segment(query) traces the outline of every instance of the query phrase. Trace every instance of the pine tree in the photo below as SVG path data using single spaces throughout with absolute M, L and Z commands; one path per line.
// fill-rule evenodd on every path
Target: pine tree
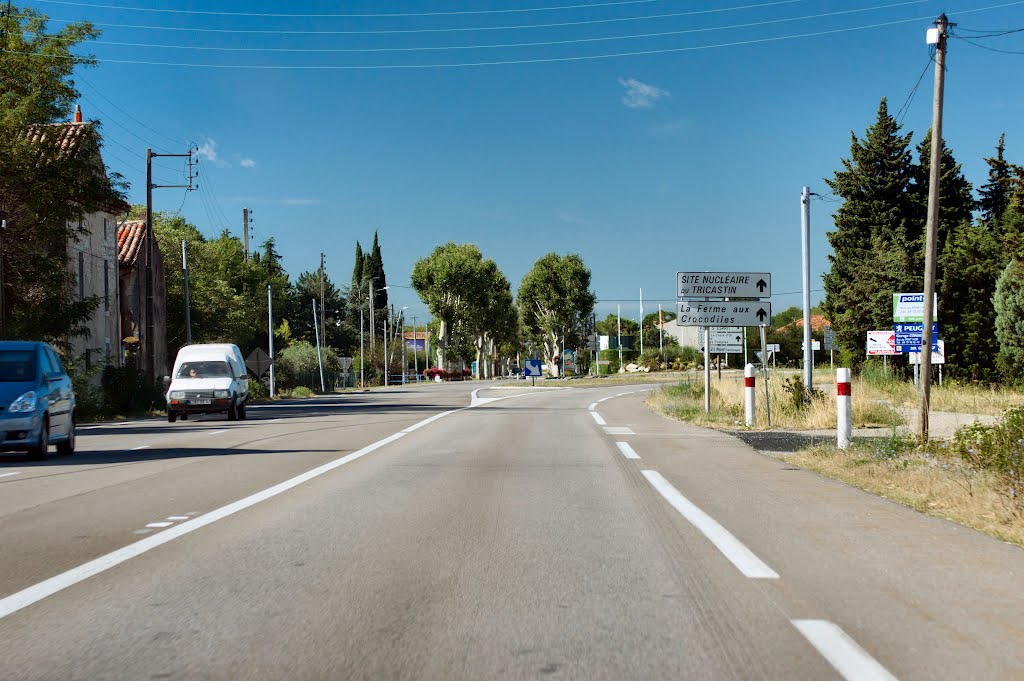
M 984 158 L 989 167 L 989 181 L 980 187 L 979 192 L 981 197 L 978 203 L 982 213 L 981 219 L 986 225 L 991 226 L 999 223 L 1010 203 L 1011 190 L 1013 182 L 1013 166 L 1004 159 L 1005 146 L 1005 132 L 1000 137 L 996 149 L 996 156 Z
M 943 273 L 942 286 L 939 296 L 939 335 L 945 342 L 946 363 L 950 376 L 963 380 L 988 382 L 996 380 L 996 351 L 998 345 L 993 321 L 996 316 L 993 301 L 997 279 L 1006 261 L 998 238 L 985 226 L 963 222 L 952 229 L 939 257 L 939 270 Z
M 834 254 L 830 256 L 831 268 L 824 276 L 825 300 L 824 309 L 836 332 L 837 342 L 843 353 L 843 361 L 856 366 L 862 362 L 865 335 L 868 330 L 892 327 L 892 293 L 899 291 L 920 289 L 920 276 L 913 273 L 914 245 L 920 237 L 921 226 L 912 225 L 913 213 L 909 190 L 912 173 L 912 161 L 909 146 L 911 134 L 901 135 L 899 123 L 888 113 L 886 100 L 882 99 L 878 109 L 876 122 L 868 129 L 864 139 L 860 141 L 851 131 L 851 158 L 842 160 L 843 169 L 835 172 L 834 178 L 826 181 L 834 193 L 845 201 L 833 217 L 836 229 L 828 235 Z

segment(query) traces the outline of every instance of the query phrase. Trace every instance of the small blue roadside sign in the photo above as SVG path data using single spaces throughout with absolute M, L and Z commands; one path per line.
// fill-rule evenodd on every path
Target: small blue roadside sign
M 897 353 L 921 352 L 921 346 L 923 327 L 923 323 L 894 323 L 895 349 Z M 938 324 L 933 322 L 932 331 L 932 346 L 933 352 L 938 352 Z
M 528 359 L 524 361 L 524 377 L 537 377 L 542 376 L 542 361 L 539 359 Z

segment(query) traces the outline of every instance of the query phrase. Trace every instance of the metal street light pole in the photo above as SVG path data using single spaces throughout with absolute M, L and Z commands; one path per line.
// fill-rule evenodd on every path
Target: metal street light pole
M 414 341 L 413 345 L 414 351 L 414 370 L 416 377 L 417 384 L 420 380 L 420 376 L 418 368 L 418 339 L 416 338 L 417 334 L 417 317 L 413 315 L 413 329 Z

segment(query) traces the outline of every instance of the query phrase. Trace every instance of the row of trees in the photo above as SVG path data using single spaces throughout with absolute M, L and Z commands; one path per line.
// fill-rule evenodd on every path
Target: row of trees
M 477 359 L 477 378 L 493 377 L 499 358 L 509 359 L 523 351 L 548 358 L 558 355 L 564 338 L 566 347 L 580 347 L 588 332 L 596 298 L 590 290 L 591 273 L 578 255 L 549 253 L 538 260 L 520 283 L 517 297 L 513 299 L 510 283 L 492 259 L 485 259 L 477 245 L 448 242 L 438 247 L 428 256 L 417 261 L 412 272 L 412 286 L 429 308 L 437 324 L 436 347 L 438 368 L 450 369 L 453 357 L 472 355 Z
M 916 147 L 916 159 L 911 147 L 912 133 L 904 134 L 882 99 L 875 120 L 861 140 L 853 132 L 850 156 L 826 183 L 843 202 L 834 215 L 835 231 L 828 234 L 833 251 L 824 281 L 825 294 L 824 311 L 835 331 L 842 361 L 848 366 L 859 366 L 865 359 L 865 335 L 868 330 L 892 328 L 892 293 L 922 291 L 931 135 L 927 132 Z M 964 176 L 952 150 L 942 143 L 937 275 L 939 336 L 945 340 L 948 375 L 971 381 L 996 381 L 999 367 L 1024 366 L 1024 331 L 1018 309 L 1005 301 L 1022 285 L 1014 283 L 1020 268 L 1013 263 L 1024 258 L 1024 169 L 1005 160 L 1005 139 L 1001 136 L 992 157 L 986 159 L 990 173 L 975 198 L 972 185 Z M 1005 281 L 1005 294 L 997 294 L 997 281 Z

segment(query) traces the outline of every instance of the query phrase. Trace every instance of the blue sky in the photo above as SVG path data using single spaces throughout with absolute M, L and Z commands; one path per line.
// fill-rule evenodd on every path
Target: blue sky
M 155 208 L 178 210 L 210 236 L 226 227 L 239 234 L 243 206 L 252 209 L 255 240 L 274 236 L 291 274 L 316 268 L 324 250 L 331 279 L 348 284 L 356 239 L 368 248 L 377 229 L 389 284 L 408 286 L 413 263 L 444 241 L 473 242 L 498 263 L 515 288 L 536 259 L 549 251 L 579 253 L 591 269 L 601 317 L 622 305 L 624 316 L 637 318 L 642 287 L 646 311 L 673 307 L 676 270 L 771 271 L 776 311 L 800 303 L 800 190 L 805 184 L 818 193 L 849 151 L 851 129 L 861 136 L 885 96 L 893 113 L 903 106 L 930 59 L 924 33 L 941 11 L 968 32 L 1024 28 L 1024 1 L 874 2 L 651 0 L 587 3 L 576 0 L 277 2 L 178 2 L 173 12 L 145 11 L 169 6 L 155 0 L 26 2 L 56 19 L 96 21 L 105 33 L 90 49 L 102 61 L 80 79 L 85 117 L 103 121 L 108 165 L 132 182 L 131 200 L 143 201 L 145 146 L 180 153 L 194 140 L 202 149 L 199 191 L 157 190 Z M 1024 55 L 999 53 L 951 39 L 946 90 L 945 137 L 976 187 L 985 180 L 984 160 L 1005 130 L 1009 159 L 1024 163 L 1024 95 L 1018 83 Z M 821 289 L 834 203 L 818 200 L 812 206 L 813 289 Z M 903 121 L 918 141 L 931 121 L 932 74 L 929 67 Z M 426 309 L 411 289 L 395 288 L 391 300 L 423 318 Z M 979 41 L 990 48 L 1024 51 L 1024 33 Z M 160 158 L 157 179 L 180 181 L 179 161 Z M 242 16 L 230 13 L 321 15 L 347 16 Z

